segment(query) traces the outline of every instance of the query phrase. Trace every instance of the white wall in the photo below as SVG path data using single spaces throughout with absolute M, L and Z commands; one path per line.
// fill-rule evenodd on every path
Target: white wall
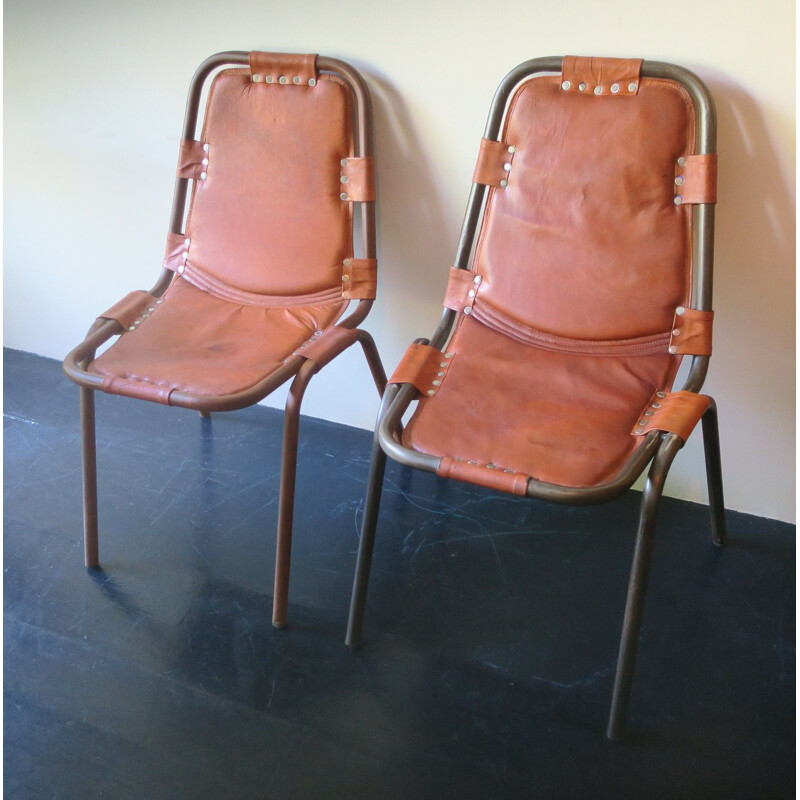
M 710 86 L 718 105 L 721 156 L 717 240 L 715 352 L 706 388 L 720 403 L 727 506 L 786 521 L 794 518 L 794 146 L 795 132 L 794 3 L 788 0 L 757 4 L 735 0 L 674 0 L 670 2 L 486 0 L 380 2 L 152 0 L 5 0 L 5 345 L 60 359 L 81 338 L 92 318 L 131 289 L 151 286 L 163 254 L 185 92 L 194 69 L 206 55 L 225 49 L 318 52 L 346 59 L 363 71 L 375 101 L 379 166 L 379 298 L 365 326 L 374 333 L 389 370 L 413 338 L 433 332 L 455 247 L 478 145 L 495 85 L 514 65 L 533 56 L 571 54 L 642 57 L 679 63 L 697 72 Z M 354 350 L 311 382 L 305 413 L 370 428 L 378 405 L 362 359 Z M 668 494 L 705 501 L 701 437 L 694 435 L 673 468 Z

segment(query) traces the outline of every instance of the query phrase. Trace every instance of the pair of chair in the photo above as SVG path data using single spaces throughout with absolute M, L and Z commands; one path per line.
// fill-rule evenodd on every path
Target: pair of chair
M 564 57 L 528 60 L 503 79 L 491 106 L 440 323 L 431 339 L 413 343 L 388 383 L 374 341 L 360 327 L 376 294 L 374 157 L 369 93 L 359 72 L 340 60 L 312 56 L 230 52 L 206 59 L 192 80 L 181 143 L 171 223 L 161 275 L 150 292 L 133 292 L 98 318 L 84 341 L 65 358 L 65 372 L 81 386 L 86 564 L 98 566 L 94 390 L 195 409 L 204 415 L 251 405 L 291 379 L 285 417 L 272 624 L 282 628 L 287 622 L 290 553 L 300 404 L 310 377 L 356 341 L 362 346 L 381 397 L 346 642 L 359 645 L 386 455 L 412 467 L 522 496 L 579 504 L 605 502 L 627 490 L 648 465 L 607 734 L 616 740 L 624 728 L 658 507 L 669 465 L 697 423 L 702 419 L 714 543 L 724 544 L 725 524 L 715 403 L 700 393 L 711 350 L 711 289 L 716 168 L 714 103 L 698 77 L 674 65 L 636 60 Z M 693 357 L 683 390 L 671 391 L 682 356 Z M 202 85 L 213 74 L 201 130 L 197 128 Z M 97 348 L 116 335 L 117 341 L 97 358 Z M 400 421 L 413 402 L 417 406 L 405 428 Z M 354 242 L 354 216 L 360 223 L 360 248 Z

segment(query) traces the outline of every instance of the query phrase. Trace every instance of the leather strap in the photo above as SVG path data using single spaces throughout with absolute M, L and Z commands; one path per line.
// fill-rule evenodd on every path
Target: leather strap
M 157 299 L 154 295 L 142 290 L 137 290 L 131 292 L 99 316 L 99 318 L 112 319 L 116 321 L 122 326 L 124 331 L 135 328 L 134 323 L 144 313 L 155 310 Z
M 153 382 L 143 378 L 136 378 L 128 376 L 104 377 L 101 386 L 102 391 L 113 394 L 117 394 L 169 405 L 170 396 L 176 387 L 170 385 Z
M 675 176 L 675 203 L 679 204 L 717 203 L 717 153 L 710 154 L 692 155 L 681 157 L 676 161 Z
M 315 86 L 318 80 L 318 75 L 316 63 L 317 55 L 290 54 L 253 51 L 249 57 L 249 70 L 253 82 L 277 86 L 300 86 L 311 87 Z
M 640 83 L 641 59 L 593 58 L 587 57 L 565 56 L 562 62 L 562 90 L 597 97 L 631 97 L 638 94 Z
M 346 299 L 375 299 L 377 284 L 377 259 L 366 259 L 348 258 L 343 261 L 342 288 L 342 297 Z
M 165 269 L 183 274 L 189 255 L 189 250 L 191 243 L 191 239 L 183 234 L 177 233 L 168 233 L 164 259 L 161 266 Z
M 528 476 L 515 472 L 498 468 L 493 465 L 480 465 L 447 456 L 443 456 L 437 469 L 437 473 L 440 477 L 455 478 L 467 482 L 523 496 L 527 493 Z
M 340 198 L 345 201 L 356 201 L 365 202 L 374 201 L 376 197 L 375 188 L 375 163 L 373 157 L 349 157 L 341 160 L 340 181 Z
M 210 147 L 207 143 L 191 140 L 181 140 L 179 152 L 178 165 L 176 171 L 176 177 L 197 180 L 205 180 L 207 176 L 209 163 Z
M 644 436 L 652 430 L 660 430 L 676 434 L 685 442 L 711 403 L 710 397 L 686 391 L 670 392 L 656 392 L 642 411 L 637 422 L 632 431 L 633 436 Z
M 349 329 L 338 326 L 332 326 L 299 347 L 293 354 L 315 362 L 320 369 L 326 365 L 345 350 L 357 341 L 358 333 L 356 329 Z
M 712 352 L 712 330 L 714 313 L 710 311 L 704 311 L 688 308 L 679 307 L 675 313 L 669 346 L 669 352 L 673 354 L 710 356 Z
M 443 306 L 460 313 L 471 314 L 478 290 L 482 281 L 482 277 L 468 270 L 451 267 Z
M 410 383 L 424 396 L 431 397 L 435 395 L 453 360 L 452 354 L 443 353 L 434 347 L 413 342 L 409 347 L 387 383 Z
M 478 158 L 472 179 L 474 183 L 483 184 L 500 188 L 506 188 L 513 163 L 513 159 L 516 152 L 516 147 L 505 142 L 482 139 L 480 146 Z

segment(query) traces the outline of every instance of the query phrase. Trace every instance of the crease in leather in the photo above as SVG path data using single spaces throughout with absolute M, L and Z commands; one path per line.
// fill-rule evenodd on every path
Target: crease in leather
M 356 343 L 358 335 L 357 329 L 349 329 L 335 325 L 323 331 L 321 335 L 312 337 L 295 350 L 292 355 L 299 356 L 316 363 L 319 369 L 326 365 L 345 350 Z
M 349 299 L 375 299 L 377 287 L 377 259 L 351 258 L 344 260 L 348 263 L 343 263 L 342 284 L 342 296 Z
M 653 430 L 676 433 L 685 443 L 711 403 L 711 397 L 687 391 L 667 392 L 665 397 L 659 397 L 658 393 L 653 395 L 647 405 L 640 413 L 640 417 L 631 432 L 633 436 L 643 436 Z
M 472 179 L 473 183 L 482 184 L 502 189 L 501 181 L 508 180 L 513 168 L 513 159 L 517 148 L 504 141 L 496 141 L 482 138 L 480 145 L 478 157 Z M 506 170 L 507 164 L 511 169 Z
M 636 95 L 639 90 L 642 59 L 627 59 L 596 57 L 564 56 L 562 63 L 562 81 L 568 81 L 570 85 L 564 90 L 592 96 L 629 97 Z M 595 95 L 594 90 L 597 86 L 603 90 L 599 95 Z M 613 92 L 611 88 L 615 83 L 619 91 Z M 580 88 L 581 84 L 585 85 L 584 89 Z
M 317 54 L 298 54 L 276 53 L 260 51 L 251 51 L 249 55 L 249 75 L 254 78 L 257 74 L 261 82 L 267 84 L 266 77 L 271 78 L 270 84 L 277 87 L 302 86 L 308 87 L 308 79 L 318 79 L 317 63 Z M 281 84 L 279 79 L 283 76 L 286 80 L 285 84 Z M 294 81 L 295 76 L 299 79 L 299 83 Z
M 342 160 L 341 169 L 339 179 L 340 193 L 347 194 L 346 201 L 368 202 L 376 200 L 375 179 L 375 162 L 374 157 L 351 157 Z
M 716 153 L 683 156 L 685 161 L 682 165 L 676 160 L 675 171 L 675 197 L 680 196 L 682 204 L 699 204 L 706 203 L 713 204 L 717 202 L 717 184 L 718 158 Z
M 685 308 L 682 314 L 675 313 L 672 331 L 669 344 L 670 352 L 683 355 L 693 355 L 710 356 L 712 352 L 712 333 L 714 312 Z
M 157 298 L 145 290 L 136 290 L 131 292 L 104 312 L 97 318 L 112 319 L 118 322 L 123 328 L 123 334 L 131 326 L 136 319 L 140 317 L 141 313 L 155 304 Z
M 400 362 L 387 382 L 389 384 L 397 383 L 401 384 L 406 383 L 413 385 L 422 395 L 429 396 L 435 395 L 453 361 L 452 357 L 448 359 L 445 354 L 433 346 L 416 343 L 412 343 L 405 352 Z
M 527 492 L 529 476 L 516 472 L 492 466 L 475 464 L 467 462 L 462 459 L 443 455 L 437 468 L 437 473 L 440 477 L 453 478 L 469 483 L 507 492 L 523 497 Z
M 202 173 L 208 171 L 208 165 L 204 165 L 202 161 L 208 158 L 209 154 L 204 149 L 203 142 L 183 139 L 180 143 L 178 165 L 176 171 L 176 177 L 181 178 L 199 180 Z

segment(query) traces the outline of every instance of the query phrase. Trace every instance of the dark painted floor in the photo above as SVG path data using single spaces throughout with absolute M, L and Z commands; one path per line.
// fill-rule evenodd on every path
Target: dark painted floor
M 613 746 L 604 736 L 638 502 L 634 492 L 610 505 L 576 510 L 525 501 L 389 466 L 362 650 L 351 654 L 343 644 L 370 437 L 366 432 L 310 419 L 303 419 L 289 629 L 275 632 L 270 624 L 281 414 L 263 407 L 216 416 L 208 423 L 195 413 L 102 395 L 98 396 L 102 573 L 89 573 L 82 567 L 78 393 L 53 360 L 5 351 L 5 794 L 6 798 L 171 798 L 409 798 L 778 798 L 794 796 L 794 527 L 731 512 L 729 546 L 721 552 L 710 545 L 706 507 L 672 500 L 664 501 L 632 702 L 630 743 Z

